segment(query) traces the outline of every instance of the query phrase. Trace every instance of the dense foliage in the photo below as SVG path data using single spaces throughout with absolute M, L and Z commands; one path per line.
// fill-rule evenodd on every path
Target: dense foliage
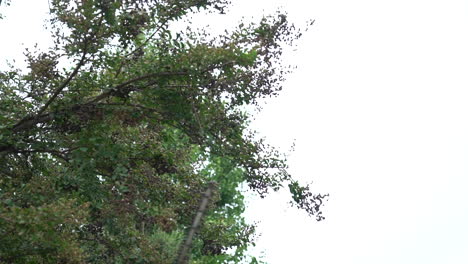
M 170 28 L 172 24 L 185 18 L 189 13 L 203 11 L 224 12 L 227 4 L 224 0 L 51 0 L 49 27 L 55 45 L 48 50 L 26 50 L 27 70 L 12 67 L 0 72 L 0 263 L 173 263 L 197 211 L 204 192 L 210 183 L 216 186 L 204 218 L 191 247 L 191 263 L 217 263 L 240 262 L 245 258 L 245 250 L 254 240 L 254 227 L 245 223 L 242 214 L 245 205 L 239 187 L 244 183 L 263 197 L 269 191 L 288 186 L 295 204 L 321 221 L 320 205 L 324 196 L 310 193 L 308 186 L 301 186 L 290 177 L 283 156 L 247 131 L 248 117 L 243 107 L 257 104 L 259 99 L 276 95 L 287 70 L 279 62 L 283 44 L 289 44 L 300 35 L 282 14 L 264 17 L 256 24 L 242 24 L 222 36 L 211 36 L 206 32 L 188 28 L 178 33 Z

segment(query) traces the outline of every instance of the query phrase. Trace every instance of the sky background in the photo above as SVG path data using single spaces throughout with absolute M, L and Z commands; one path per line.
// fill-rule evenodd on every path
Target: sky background
M 264 259 L 272 264 L 295 263 L 339 264 L 416 264 L 468 264 L 468 33 L 468 1 L 446 0 L 380 0 L 321 0 L 295 1 L 239 0 L 234 2 L 229 15 L 212 17 L 195 17 L 198 23 L 210 24 L 214 31 L 233 24 L 243 16 L 258 16 L 262 13 L 271 13 L 278 9 L 288 11 L 291 19 L 300 26 L 310 19 L 317 21 L 297 44 L 296 51 L 286 52 L 285 61 L 297 65 L 297 70 L 290 75 L 280 96 L 267 103 L 252 125 L 273 144 L 287 151 L 295 139 L 296 149 L 289 159 L 292 174 L 303 182 L 313 182 L 312 190 L 331 194 L 324 210 L 326 220 L 317 222 L 302 212 L 288 206 L 286 193 L 274 194 L 263 200 L 251 198 L 247 214 L 249 221 L 259 221 L 258 231 L 262 234 L 252 252 L 266 255 Z M 0 58 L 19 58 L 23 48 L 40 39 L 47 46 L 42 28 L 42 14 L 47 11 L 47 0 L 16 0 L 5 12 L 8 17 L 0 23 Z

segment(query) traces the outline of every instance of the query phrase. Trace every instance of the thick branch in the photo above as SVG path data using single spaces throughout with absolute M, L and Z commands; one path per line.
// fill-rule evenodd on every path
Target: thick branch
M 39 123 L 44 123 L 52 120 L 54 115 L 53 111 L 52 113 L 43 114 L 28 118 L 25 118 L 20 122 L 14 126 L 12 130 L 13 132 L 17 132 L 29 129 L 30 128 Z

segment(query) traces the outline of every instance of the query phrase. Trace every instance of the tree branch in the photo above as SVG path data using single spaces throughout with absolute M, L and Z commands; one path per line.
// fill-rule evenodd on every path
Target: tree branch
M 14 125 L 12 130 L 13 132 L 17 132 L 28 129 L 35 125 L 39 123 L 44 123 L 52 120 L 55 113 L 51 111 L 51 113 L 44 114 L 31 117 L 27 118 L 25 118 L 20 122 L 15 125 Z
M 74 70 L 62 84 L 56 89 L 54 93 L 38 112 L 37 115 L 39 115 L 43 113 L 48 107 L 56 98 L 71 81 L 78 73 L 80 68 L 83 66 L 86 58 L 87 52 L 87 43 L 88 41 L 85 37 L 84 44 L 83 53 L 81 58 Z
M 81 104 L 76 104 L 68 108 L 59 111 L 40 114 L 31 117 L 27 117 L 23 118 L 20 122 L 13 126 L 12 131 L 17 132 L 27 130 L 35 125 L 40 123 L 44 123 L 52 120 L 56 114 L 60 112 L 69 110 L 81 105 L 92 105 L 100 101 L 113 95 L 117 91 L 124 88 L 133 83 L 140 81 L 157 77 L 166 76 L 181 76 L 189 74 L 183 70 L 179 72 L 164 72 L 149 74 L 134 78 L 109 89 L 108 91 L 104 92 L 85 103 Z
M 139 46 L 137 47 L 132 51 L 124 55 L 125 58 L 127 58 L 139 51 L 143 49 L 143 47 L 147 45 L 152 38 L 156 35 L 163 26 L 166 25 L 167 21 L 166 19 L 166 21 L 162 21 L 162 22 L 159 27 L 157 27 L 153 33 Z
M 25 126 L 24 123 L 29 121 L 30 122 L 40 117 L 41 115 L 56 98 L 78 73 L 80 68 L 84 65 L 84 62 L 86 58 L 87 50 L 87 39 L 85 39 L 83 53 L 81 58 L 74 70 L 62 84 L 55 90 L 53 94 L 45 104 L 39 109 L 34 118 L 28 115 L 23 118 L 13 126 L 13 130 L 15 133 L 17 129 Z
M 57 150 L 49 149 L 30 149 L 32 150 L 17 149 L 11 146 L 9 148 L 5 149 L 0 149 L 0 154 L 1 152 L 10 153 L 48 153 L 64 160 L 68 162 L 70 160 L 69 159 L 66 155 L 71 151 L 78 148 L 75 148 L 77 147 L 61 151 Z
M 104 92 L 85 103 L 86 104 L 93 104 L 102 100 L 110 96 L 117 91 L 124 88 L 133 83 L 140 81 L 157 77 L 168 76 L 180 76 L 187 75 L 188 73 L 184 71 L 179 71 L 181 72 L 166 72 L 154 73 L 141 76 L 135 78 L 127 81 L 109 89 L 109 90 Z
M 158 112 L 159 110 L 154 108 L 148 107 L 141 105 L 137 104 L 125 103 L 100 103 L 96 105 L 99 106 L 127 106 L 137 108 L 144 110 L 146 110 L 154 112 Z

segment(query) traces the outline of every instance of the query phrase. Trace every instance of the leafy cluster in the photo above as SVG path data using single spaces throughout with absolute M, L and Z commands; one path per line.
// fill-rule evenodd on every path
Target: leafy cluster
M 173 263 L 209 182 L 216 182 L 216 192 L 210 200 L 208 212 L 193 244 L 191 258 L 192 263 L 234 263 L 244 260 L 246 248 L 253 243 L 254 226 L 246 224 L 242 216 L 244 205 L 239 186 L 244 183 L 262 196 L 288 184 L 295 203 L 319 220 L 323 219 L 320 209 L 324 195 L 314 195 L 291 178 L 284 158 L 276 151 L 247 132 L 248 116 L 242 109 L 246 105 L 257 104 L 259 99 L 276 95 L 281 89 L 281 82 L 288 70 L 279 64 L 283 44 L 292 42 L 299 34 L 283 14 L 265 17 L 257 24 L 242 25 L 222 36 L 208 38 L 207 32 L 193 31 L 174 32 L 169 26 L 191 13 L 206 10 L 223 13 L 228 3 L 220 0 L 51 0 L 49 26 L 55 45 L 46 51 L 26 51 L 27 71 L 11 68 L 0 73 L 0 263 Z

